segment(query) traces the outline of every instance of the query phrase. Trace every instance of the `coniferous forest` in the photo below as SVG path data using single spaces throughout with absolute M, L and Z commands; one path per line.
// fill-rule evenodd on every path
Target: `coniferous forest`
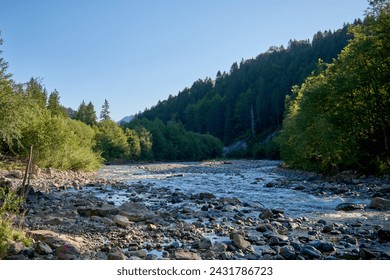
M 26 158 L 30 147 L 34 147 L 37 164 L 43 167 L 90 170 L 96 169 L 103 162 L 124 162 L 132 160 L 199 160 L 222 157 L 222 146 L 228 146 L 240 141 L 246 143 L 245 149 L 232 152 L 231 156 L 257 158 L 282 158 L 290 167 L 328 172 L 352 168 L 377 173 L 388 173 L 390 169 L 389 151 L 390 123 L 389 69 L 390 21 L 388 1 L 372 1 L 364 20 L 358 20 L 335 31 L 319 31 L 309 40 L 290 40 L 287 46 L 274 46 L 256 57 L 233 63 L 229 72 L 218 71 L 215 78 L 198 79 L 189 87 L 137 115 L 134 120 L 120 126 L 110 119 L 109 102 L 105 100 L 98 119 L 93 103 L 82 101 L 77 111 L 60 105 L 60 93 L 55 90 L 49 94 L 39 79 L 32 78 L 26 83 L 15 82 L 7 71 L 7 62 L 0 56 L 0 156 L 5 157 Z

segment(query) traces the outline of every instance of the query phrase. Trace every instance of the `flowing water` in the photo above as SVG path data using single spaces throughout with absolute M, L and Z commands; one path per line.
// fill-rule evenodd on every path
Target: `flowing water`
M 218 197 L 238 198 L 242 202 L 263 207 L 275 209 L 282 209 L 291 217 L 305 216 L 311 218 L 325 218 L 336 221 L 355 219 L 388 222 L 390 216 L 380 211 L 369 210 L 348 212 L 334 210 L 338 204 L 347 202 L 369 204 L 370 198 L 344 198 L 333 194 L 317 196 L 304 192 L 282 187 L 266 187 L 268 182 L 278 182 L 287 179 L 277 168 L 280 162 L 276 161 L 234 161 L 227 164 L 215 162 L 189 163 L 170 163 L 119 165 L 107 166 L 100 170 L 100 176 L 109 179 L 121 180 L 130 184 L 148 184 L 155 188 L 166 187 L 173 191 L 189 194 L 211 193 Z M 99 193 L 98 195 L 119 205 L 124 202 L 128 201 L 129 192 L 122 189 L 109 189 L 104 193 Z M 308 183 L 304 181 L 300 184 Z M 156 198 L 152 201 L 156 202 Z

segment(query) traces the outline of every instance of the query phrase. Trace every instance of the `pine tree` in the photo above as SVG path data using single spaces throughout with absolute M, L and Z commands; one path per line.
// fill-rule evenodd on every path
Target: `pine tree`
M 102 107 L 101 113 L 100 114 L 100 118 L 104 120 L 109 120 L 110 118 L 109 114 L 110 114 L 109 108 L 109 104 L 107 100 L 105 99 L 104 103 Z

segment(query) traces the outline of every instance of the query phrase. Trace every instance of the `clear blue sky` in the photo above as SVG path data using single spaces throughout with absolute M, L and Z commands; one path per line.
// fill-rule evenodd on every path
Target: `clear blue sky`
M 255 57 L 272 46 L 287 46 L 289 39 L 311 39 L 317 31 L 335 30 L 357 18 L 362 18 L 368 4 L 367 0 L 328 0 L 320 1 L 298 0 L 193 0 L 41 0 L 0 0 L 0 23 L 1 37 L 4 41 L 2 55 L 9 64 L 9 71 L 17 82 L 26 82 L 32 77 L 41 77 L 49 93 L 55 89 L 59 90 L 62 105 L 77 109 L 82 100 L 93 102 L 98 115 L 105 98 L 110 102 L 111 117 L 117 121 L 124 117 L 145 109 L 191 85 L 194 81 L 208 77 L 214 78 L 218 70 L 228 71 L 233 62 Z

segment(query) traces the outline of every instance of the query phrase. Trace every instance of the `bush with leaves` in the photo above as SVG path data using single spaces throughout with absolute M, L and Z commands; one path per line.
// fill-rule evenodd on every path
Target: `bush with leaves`
M 19 196 L 13 191 L 9 188 L 0 184 L 0 258 L 3 258 L 5 256 L 10 245 L 14 241 L 22 241 L 26 245 L 30 245 L 31 241 L 26 237 L 24 232 L 16 230 L 12 227 L 11 222 L 9 218 L 11 214 L 18 212 L 23 199 Z

